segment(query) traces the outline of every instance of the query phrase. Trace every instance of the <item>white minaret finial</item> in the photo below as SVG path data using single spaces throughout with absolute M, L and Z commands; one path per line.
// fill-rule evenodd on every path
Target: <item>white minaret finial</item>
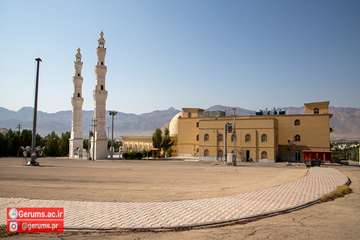
M 104 34 L 102 30 L 100 33 L 100 36 L 98 40 L 98 47 L 104 48 L 105 43 Z
M 91 149 L 90 153 L 93 154 L 92 159 L 94 160 L 99 159 L 103 159 L 107 157 L 107 147 L 106 124 L 106 104 L 107 94 L 105 82 L 106 72 L 107 74 L 107 68 L 105 64 L 105 60 L 106 52 L 104 34 L 102 31 L 98 40 L 97 57 L 99 58 L 95 67 L 96 81 L 95 91 L 94 89 L 93 95 L 95 103 L 94 115 L 95 125 L 95 130 L 94 137 L 91 142 Z
M 82 58 L 79 47 L 75 56 L 74 66 L 75 72 L 73 77 L 74 91 L 72 99 L 72 104 L 73 108 L 72 115 L 72 119 L 71 136 L 69 140 L 69 158 L 81 158 L 82 156 L 83 147 L 82 124 L 82 108 L 83 102 L 82 91 L 82 87 L 83 79 L 81 73 L 83 63 L 80 59 Z

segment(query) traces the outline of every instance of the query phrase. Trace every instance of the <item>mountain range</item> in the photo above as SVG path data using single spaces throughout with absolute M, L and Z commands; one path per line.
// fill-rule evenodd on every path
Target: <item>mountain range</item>
M 115 118 L 114 130 L 115 136 L 134 135 L 151 135 L 156 128 L 166 126 L 174 115 L 180 111 L 172 107 L 165 110 L 158 110 L 147 113 L 137 114 L 118 112 Z M 332 134 L 332 139 L 360 139 L 360 108 L 338 107 L 330 107 L 330 111 L 333 115 L 330 121 L 331 126 L 334 130 Z M 71 130 L 71 121 L 72 111 L 62 111 L 51 113 L 40 111 L 38 113 L 38 134 L 45 135 L 52 131 L 59 133 Z M 24 107 L 17 111 L 15 111 L 0 107 L 0 128 L 15 129 L 19 123 L 22 128 L 32 129 L 33 107 Z M 92 111 L 85 110 L 83 113 L 83 131 L 86 135 L 91 129 L 91 125 Z M 218 110 L 225 111 L 227 115 L 232 115 L 234 107 L 215 105 L 205 110 Z M 247 109 L 235 107 L 236 115 L 253 115 L 255 111 Z M 284 107 L 288 114 L 297 114 L 303 112 L 303 107 Z M 107 126 L 111 126 L 111 118 L 107 113 Z

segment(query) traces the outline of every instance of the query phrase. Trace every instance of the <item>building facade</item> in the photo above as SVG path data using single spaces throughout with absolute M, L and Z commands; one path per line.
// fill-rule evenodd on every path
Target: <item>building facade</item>
M 170 134 L 176 143 L 173 150 L 173 155 L 179 156 L 198 157 L 205 160 L 219 160 L 224 159 L 227 153 L 235 153 L 237 161 L 258 161 L 264 159 L 275 161 L 303 161 L 304 159 L 315 158 L 323 160 L 330 160 L 330 134 L 331 130 L 329 122 L 332 115 L 329 112 L 329 102 L 304 103 L 304 112 L 301 114 L 286 114 L 286 112 L 264 113 L 258 115 L 240 116 L 227 116 L 222 112 L 207 112 L 198 108 L 185 108 L 172 119 L 169 125 Z
M 152 149 L 152 137 L 150 136 L 122 136 L 121 139 L 123 145 L 122 146 L 122 151 L 125 152 L 135 152 L 148 151 Z

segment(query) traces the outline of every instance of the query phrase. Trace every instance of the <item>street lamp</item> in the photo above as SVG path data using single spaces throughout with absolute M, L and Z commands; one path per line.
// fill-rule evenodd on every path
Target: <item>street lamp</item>
M 39 164 L 36 160 L 37 156 L 36 149 L 35 150 L 36 142 L 36 134 L 37 116 L 37 112 L 38 98 L 38 94 L 39 76 L 39 72 L 40 62 L 42 62 L 41 58 L 36 58 L 35 60 L 37 64 L 36 76 L 35 89 L 34 109 L 33 110 L 33 124 L 32 135 L 31 154 L 31 158 L 30 162 L 27 163 L 28 166 L 38 166 Z
M 114 145 L 114 118 L 117 113 L 116 111 L 109 111 L 109 114 L 112 118 L 112 129 L 111 144 L 110 155 L 111 153 L 111 159 L 113 159 Z

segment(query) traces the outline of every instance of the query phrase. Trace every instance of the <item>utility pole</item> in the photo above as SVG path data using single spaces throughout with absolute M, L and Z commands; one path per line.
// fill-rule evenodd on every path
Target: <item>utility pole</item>
M 18 134 L 20 137 L 21 133 L 21 125 L 20 122 L 17 126 L 18 130 Z
M 31 154 L 31 159 L 29 163 L 27 165 L 35 166 L 39 165 L 37 161 L 36 160 L 37 156 L 35 148 L 36 144 L 36 134 L 37 116 L 37 112 L 38 98 L 38 94 L 39 76 L 39 72 L 40 62 L 42 62 L 41 58 L 36 58 L 35 60 L 37 63 L 36 77 L 35 88 L 34 111 L 33 109 L 33 124 L 32 135 Z
M 109 114 L 112 118 L 112 130 L 111 143 L 111 147 L 110 151 L 111 155 L 111 159 L 113 159 L 114 147 L 114 118 L 117 113 L 116 111 L 109 111 Z
M 236 146 L 236 128 L 235 124 L 236 118 L 236 110 L 237 109 L 233 108 L 233 118 L 232 129 L 232 133 L 231 140 L 233 144 L 233 148 L 232 161 L 233 166 L 236 166 L 237 157 Z

